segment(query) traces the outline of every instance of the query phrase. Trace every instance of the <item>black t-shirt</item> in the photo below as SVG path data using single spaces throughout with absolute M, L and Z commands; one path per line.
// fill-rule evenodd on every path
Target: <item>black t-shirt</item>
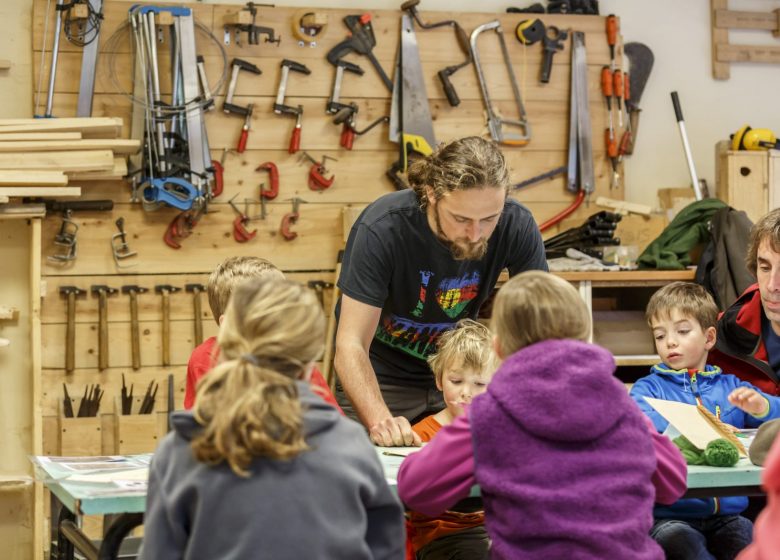
M 430 228 L 425 211 L 421 210 L 414 190 L 405 190 L 383 196 L 367 207 L 352 227 L 346 246 L 338 285 L 344 294 L 358 301 L 382 309 L 379 324 L 370 348 L 369 356 L 379 381 L 389 384 L 430 388 L 435 384 L 425 359 L 435 351 L 438 336 L 462 318 L 476 318 L 479 309 L 490 294 L 502 270 L 508 267 L 510 276 L 529 269 L 548 270 L 541 235 L 529 210 L 513 199 L 507 200 L 496 228 L 489 240 L 486 256 L 480 261 L 456 261 Z

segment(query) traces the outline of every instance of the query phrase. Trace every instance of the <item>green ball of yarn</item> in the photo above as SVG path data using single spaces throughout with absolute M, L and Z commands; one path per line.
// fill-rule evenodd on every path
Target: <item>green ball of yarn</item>
M 735 445 L 726 439 L 721 438 L 712 441 L 707 444 L 704 453 L 704 457 L 706 464 L 717 467 L 732 467 L 739 461 L 739 453 Z

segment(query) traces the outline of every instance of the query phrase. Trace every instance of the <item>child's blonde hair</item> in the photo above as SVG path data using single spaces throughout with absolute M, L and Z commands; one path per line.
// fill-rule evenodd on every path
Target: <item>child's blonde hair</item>
M 291 281 L 267 276 L 248 280 L 237 287 L 231 299 L 217 339 L 222 361 L 198 385 L 196 403 L 193 410 L 196 419 L 205 428 L 191 443 L 196 460 L 213 465 L 226 461 L 237 474 L 246 476 L 253 457 L 263 456 L 275 459 L 289 459 L 307 449 L 303 432 L 302 410 L 295 381 L 303 376 L 306 366 L 320 355 L 323 349 L 325 319 L 314 291 Z
M 225 313 L 230 297 L 237 285 L 250 278 L 257 278 L 268 275 L 278 278 L 284 278 L 283 274 L 274 264 L 263 258 L 251 256 L 238 256 L 225 259 L 209 276 L 207 288 L 208 299 L 214 320 L 218 322 L 220 317 Z
M 575 339 L 585 341 L 589 339 L 591 327 L 591 318 L 587 307 L 577 291 L 570 283 L 552 274 L 540 271 L 527 271 L 512 277 L 497 293 L 493 307 L 491 322 L 491 329 L 497 337 L 501 354 L 506 357 L 531 344 L 550 339 Z
M 671 318 L 671 314 L 675 309 L 683 316 L 696 320 L 703 330 L 716 326 L 719 310 L 712 296 L 703 286 L 690 282 L 677 281 L 664 286 L 652 295 L 647 305 L 645 317 L 651 328 L 653 319 L 666 319 Z
M 471 319 L 465 319 L 458 321 L 453 329 L 447 331 L 440 336 L 438 340 L 436 353 L 428 357 L 427 361 L 435 377 L 437 384 L 440 384 L 444 373 L 448 368 L 454 367 L 456 363 L 463 367 L 479 371 L 495 371 L 498 366 L 498 359 L 492 347 L 492 335 L 487 327 Z

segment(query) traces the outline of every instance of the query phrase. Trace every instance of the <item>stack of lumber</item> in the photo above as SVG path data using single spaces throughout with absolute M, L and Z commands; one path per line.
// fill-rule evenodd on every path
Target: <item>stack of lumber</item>
M 91 181 L 120 179 L 127 174 L 127 156 L 140 151 L 140 141 L 121 139 L 122 118 L 100 118 L 12 119 L 0 119 L 0 201 L 7 200 L 11 197 L 81 197 L 81 188 L 71 185 L 72 181 Z

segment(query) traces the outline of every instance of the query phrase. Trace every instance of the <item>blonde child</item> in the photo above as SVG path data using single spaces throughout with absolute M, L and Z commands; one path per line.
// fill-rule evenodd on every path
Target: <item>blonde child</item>
M 427 358 L 434 376 L 437 388 L 442 391 L 445 408 L 415 424 L 412 428 L 420 437 L 423 442 L 429 442 L 443 426 L 450 425 L 471 402 L 474 397 L 485 392 L 489 381 L 499 364 L 492 346 L 492 337 L 487 327 L 468 318 L 458 322 L 453 329 L 446 332 L 440 337 L 437 346 L 437 353 Z M 416 512 L 410 512 L 410 538 L 417 560 L 426 560 L 460 558 L 483 558 L 487 554 L 489 542 L 484 525 L 484 514 L 481 503 L 476 504 L 460 502 L 454 511 L 448 511 L 435 518 Z
M 653 294 L 647 306 L 646 318 L 655 338 L 656 349 L 662 361 L 651 369 L 650 375 L 643 377 L 632 387 L 631 396 L 653 422 L 658 432 L 665 432 L 669 423 L 645 401 L 644 396 L 692 404 L 701 404 L 726 423 L 739 428 L 754 427 L 780 414 L 780 399 L 765 394 L 733 375 L 723 373 L 719 367 L 707 364 L 708 351 L 715 345 L 718 309 L 711 295 L 701 285 L 685 282 L 675 282 L 665 286 Z M 652 536 L 664 549 L 669 559 L 686 558 L 733 558 L 751 541 L 752 523 L 740 514 L 748 505 L 747 497 L 682 499 L 668 507 L 656 507 Z
M 663 552 L 649 536 L 654 500 L 671 503 L 684 493 L 686 468 L 680 453 L 668 439 L 654 433 L 619 381 L 614 378 L 615 364 L 610 352 L 586 342 L 590 331 L 590 313 L 576 291 L 568 282 L 547 273 L 532 271 L 513 276 L 499 291 L 494 304 L 491 325 L 496 353 L 503 362 L 483 395 L 477 396 L 465 413 L 440 431 L 433 441 L 403 462 L 398 475 L 398 494 L 410 508 L 434 516 L 468 495 L 473 484 L 480 484 L 493 559 L 608 558 L 663 559 Z
M 283 273 L 267 259 L 251 256 L 239 256 L 226 258 L 210 275 L 207 286 L 207 295 L 213 318 L 220 326 L 231 295 L 237 286 L 248 279 L 268 277 L 280 279 L 284 278 Z M 216 364 L 218 353 L 216 345 L 216 337 L 210 337 L 194 349 L 188 362 L 184 403 L 184 408 L 188 410 L 194 406 L 197 384 Z M 341 410 L 321 373 L 314 367 L 311 376 L 311 383 L 317 393 L 328 403 Z
M 200 382 L 194 410 L 172 414 L 173 431 L 163 439 L 150 465 L 144 540 L 140 559 L 183 558 L 190 559 L 245 558 L 278 560 L 310 558 L 327 559 L 403 559 L 403 519 L 400 504 L 388 487 L 381 464 L 362 427 L 344 417 L 312 392 L 307 378 L 323 347 L 325 320 L 314 292 L 298 284 L 277 278 L 258 278 L 242 283 L 233 294 L 218 335 L 221 362 Z

